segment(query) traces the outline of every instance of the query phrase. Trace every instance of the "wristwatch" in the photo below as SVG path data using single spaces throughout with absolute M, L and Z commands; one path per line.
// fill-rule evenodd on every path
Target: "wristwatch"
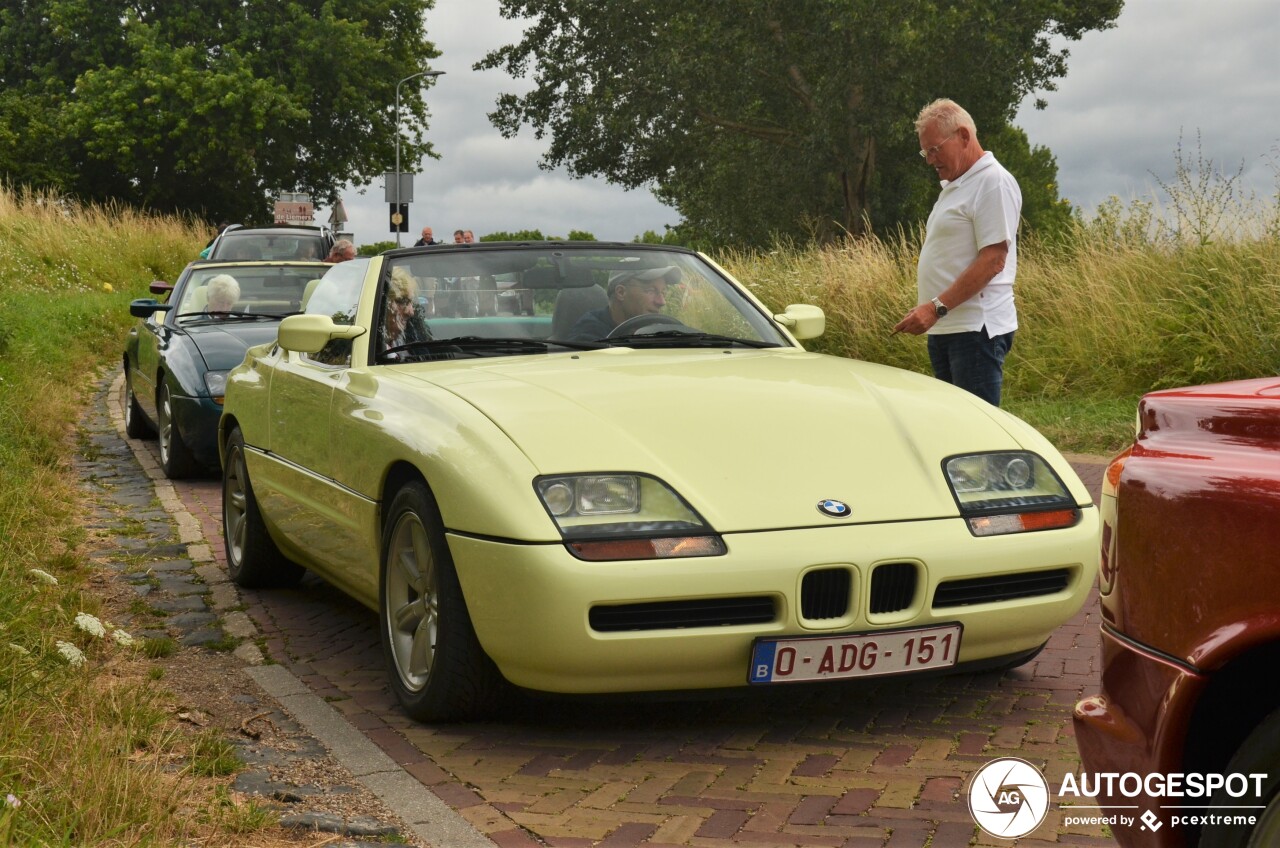
M 945 317 L 949 311 L 948 307 L 942 303 L 942 301 L 937 297 L 933 297 L 931 301 L 935 308 L 937 317 L 940 318 Z

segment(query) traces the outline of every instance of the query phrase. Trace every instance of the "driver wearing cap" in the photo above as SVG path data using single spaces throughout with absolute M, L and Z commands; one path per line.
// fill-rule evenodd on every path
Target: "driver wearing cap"
M 680 273 L 676 267 L 668 267 L 619 271 L 611 274 L 606 289 L 609 301 L 606 307 L 587 312 L 574 324 L 569 333 L 569 340 L 588 341 L 606 338 L 617 327 L 629 319 L 644 315 L 661 313 L 666 304 L 665 298 L 667 287 L 679 281 Z

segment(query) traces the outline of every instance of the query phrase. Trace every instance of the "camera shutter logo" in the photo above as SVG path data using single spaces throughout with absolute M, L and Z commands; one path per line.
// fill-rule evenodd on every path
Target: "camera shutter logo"
M 1038 768 L 1023 760 L 1015 758 L 1002 758 L 986 763 L 974 776 L 969 787 L 968 802 L 971 815 L 983 831 L 998 838 L 1012 839 L 1026 835 L 1041 825 L 1048 811 L 1050 796 L 1047 782 Z

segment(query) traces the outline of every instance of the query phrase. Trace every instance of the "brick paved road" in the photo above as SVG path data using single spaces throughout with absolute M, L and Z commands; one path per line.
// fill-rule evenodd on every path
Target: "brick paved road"
M 265 636 L 267 653 L 308 684 L 449 805 L 500 846 L 826 846 L 914 848 L 978 845 L 1115 845 L 1098 827 L 1065 828 L 1056 803 L 1038 831 L 1015 843 L 981 835 L 968 813 L 962 790 L 973 771 L 994 757 L 1018 756 L 1042 767 L 1052 787 L 1078 765 L 1070 718 L 1071 705 L 1084 693 L 1097 691 L 1097 591 L 1079 615 L 1056 634 L 1036 661 L 1013 672 L 794 690 L 780 689 L 675 702 L 597 701 L 537 701 L 519 706 L 518 717 L 499 722 L 428 727 L 404 719 L 386 687 L 374 615 L 310 575 L 298 590 L 244 593 L 248 611 Z M 220 485 L 213 479 L 176 484 L 179 495 L 199 521 L 220 562 L 225 560 L 220 527 Z M 1096 496 L 1103 466 L 1086 457 L 1072 461 Z

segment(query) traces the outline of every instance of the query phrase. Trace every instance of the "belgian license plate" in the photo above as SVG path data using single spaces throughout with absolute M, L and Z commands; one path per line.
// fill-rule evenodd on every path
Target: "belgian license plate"
M 754 644 L 749 679 L 751 684 L 763 684 L 840 679 L 886 675 L 948 667 L 956 664 L 963 626 L 957 623 L 933 627 L 847 635 L 757 640 Z

